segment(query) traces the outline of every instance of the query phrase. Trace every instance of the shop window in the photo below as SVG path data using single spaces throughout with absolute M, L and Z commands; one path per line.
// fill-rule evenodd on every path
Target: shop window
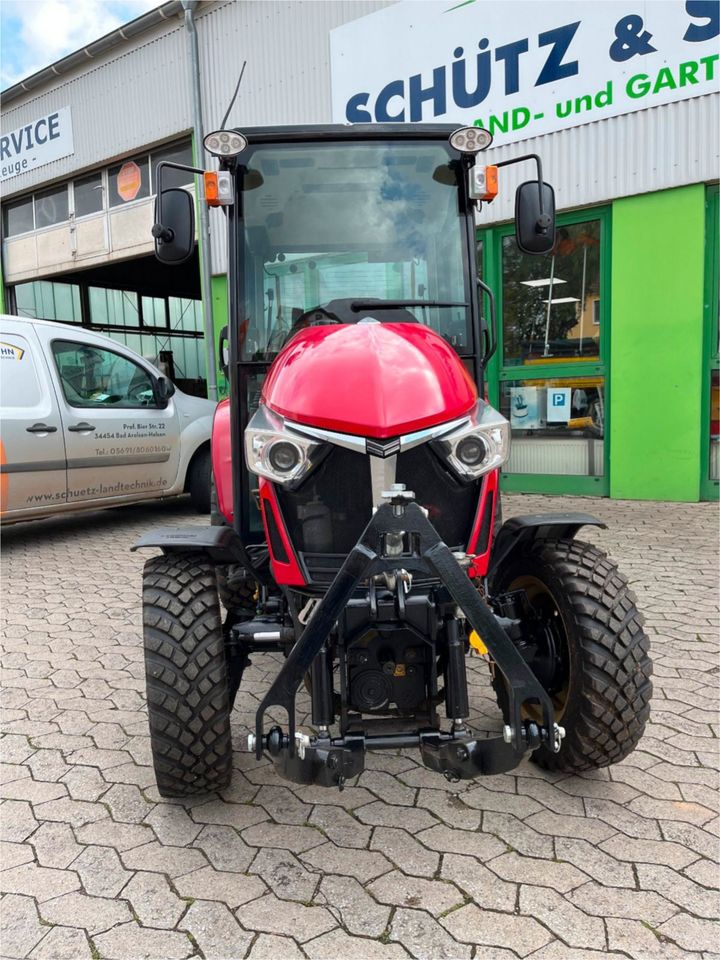
M 591 221 L 557 227 L 557 240 L 553 252 L 543 257 L 526 255 L 519 251 L 514 236 L 505 236 L 502 241 L 503 299 L 503 337 L 505 366 L 520 366 L 530 363 L 599 358 L 600 345 L 600 220 Z
M 69 216 L 68 197 L 68 188 L 65 184 L 60 187 L 54 188 L 50 190 L 35 194 L 34 200 L 35 206 L 35 219 L 36 229 L 40 229 L 67 221 Z
M 103 333 L 109 337 L 133 350 L 140 355 L 142 355 L 142 338 L 139 332 L 133 333 L 117 330 L 109 330 Z M 153 362 L 153 357 L 144 357 L 151 362 Z
M 103 196 L 102 173 L 96 173 L 74 182 L 74 211 L 77 218 L 100 212 L 104 209 Z
M 16 285 L 14 291 L 17 315 L 24 317 L 73 323 L 82 323 L 80 288 L 77 285 L 50 281 L 34 281 L 28 283 Z
M 53 342 L 52 348 L 64 395 L 69 405 L 75 407 L 133 408 L 157 406 L 151 377 L 147 371 L 133 361 L 117 353 L 94 346 L 58 340 Z
M 143 333 L 136 335 L 115 331 L 108 334 L 135 350 L 172 380 L 185 392 L 200 396 L 206 396 L 206 360 L 203 339 L 195 337 Z
M 174 380 L 199 383 L 206 378 L 206 365 L 204 342 L 201 338 L 142 333 L 127 333 L 123 331 L 107 331 L 109 336 L 134 350 Z M 185 390 L 185 382 L 180 387 Z
M 10 237 L 34 230 L 33 203 L 32 197 L 27 197 L 20 200 L 4 204 L 2 208 L 3 236 Z
M 170 328 L 175 331 L 194 332 L 202 332 L 202 302 L 197 300 L 169 297 Z
M 153 327 L 167 327 L 166 302 L 164 298 L 142 297 L 142 311 L 143 325 Z
M 169 146 L 152 152 L 151 161 L 153 175 L 152 188 L 155 193 L 157 188 L 157 164 L 162 161 L 193 166 L 192 147 L 190 141 L 186 142 Z M 183 187 L 192 185 L 195 175 L 185 172 L 166 168 L 163 173 L 163 188 L 172 187 Z
M 139 327 L 139 319 L 138 296 L 136 292 L 93 287 L 88 287 L 91 325 L 108 326 Z
M 121 206 L 132 201 L 145 198 L 150 195 L 149 182 L 149 170 L 147 156 L 124 161 L 108 169 L 109 207 Z
M 504 470 L 509 473 L 602 476 L 604 471 L 605 396 L 603 376 L 578 376 L 573 377 L 520 380 L 501 383 L 501 412 L 510 420 L 512 433 L 511 456 Z
M 162 351 L 172 351 L 172 355 L 175 378 L 179 380 L 197 380 L 204 379 L 206 375 L 205 366 L 205 354 L 202 339 L 191 337 L 172 336 L 165 338 L 157 338 L 161 343 Z

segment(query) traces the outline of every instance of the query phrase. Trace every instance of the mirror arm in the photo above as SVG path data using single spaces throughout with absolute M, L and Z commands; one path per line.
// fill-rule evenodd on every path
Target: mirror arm
M 536 153 L 532 153 L 498 162 L 494 165 L 498 168 L 511 165 L 529 160 L 535 161 L 540 194 L 539 198 L 540 210 L 540 216 L 544 214 L 543 202 L 544 186 L 542 171 L 542 165 L 541 158 Z
M 528 160 L 534 160 L 536 165 L 539 196 L 539 215 L 536 225 L 536 232 L 542 234 L 546 234 L 551 224 L 551 218 L 544 211 L 544 184 L 542 172 L 542 163 L 540 157 L 536 154 L 533 153 L 500 162 L 494 165 L 498 167 L 506 166 Z
M 163 188 L 162 186 L 163 172 L 165 168 L 169 168 L 188 172 L 201 176 L 206 172 L 201 169 L 182 164 L 175 163 L 170 161 L 160 161 L 155 168 L 155 175 L 156 197 L 162 197 Z M 155 223 L 151 231 L 153 238 L 158 239 L 165 243 L 170 243 L 174 238 L 174 232 L 160 223 Z

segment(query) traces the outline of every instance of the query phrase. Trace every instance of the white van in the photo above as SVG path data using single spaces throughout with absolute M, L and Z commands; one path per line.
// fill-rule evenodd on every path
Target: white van
M 110 506 L 146 499 L 189 493 L 199 512 L 210 511 L 210 439 L 215 402 L 183 394 L 155 367 L 133 351 L 106 336 L 66 324 L 0 315 L 0 515 L 4 523 L 26 520 L 69 511 Z

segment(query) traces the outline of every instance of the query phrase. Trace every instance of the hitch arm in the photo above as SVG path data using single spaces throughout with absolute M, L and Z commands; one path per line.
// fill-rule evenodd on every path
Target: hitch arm
M 471 625 L 482 638 L 490 654 L 511 688 L 510 706 L 512 710 L 511 723 L 512 734 L 515 750 L 521 754 L 526 748 L 523 741 L 522 703 L 528 700 L 537 700 L 542 708 L 544 726 L 550 738 L 554 735 L 554 711 L 551 700 L 515 646 L 507 636 L 491 611 L 481 599 L 471 581 L 459 565 L 448 547 L 438 538 L 437 542 L 424 553 L 424 560 L 444 584 Z
M 355 546 L 346 559 L 322 602 L 316 609 L 301 636 L 296 642 L 285 663 L 261 703 L 256 714 L 256 758 L 261 759 L 263 748 L 263 717 L 270 706 L 281 706 L 288 713 L 289 751 L 292 757 L 295 741 L 295 697 L 302 680 L 325 642 L 346 604 L 376 558 L 376 554 L 360 542 Z

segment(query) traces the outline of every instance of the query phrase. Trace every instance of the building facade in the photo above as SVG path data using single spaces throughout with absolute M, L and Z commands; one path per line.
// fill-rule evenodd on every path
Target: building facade
M 538 153 L 557 197 L 558 239 L 552 255 L 533 259 L 518 252 L 512 232 L 514 190 L 532 172 L 520 166 L 501 172 L 501 194 L 478 214 L 478 258 L 484 278 L 498 293 L 498 342 L 488 373 L 488 397 L 512 420 L 513 450 L 502 480 L 505 489 L 689 501 L 717 496 L 719 483 L 718 196 L 720 125 L 716 3 L 645 3 L 643 18 L 623 4 L 579 4 L 573 17 L 565 5 L 522 3 L 389 3 L 384 0 L 293 0 L 213 2 L 195 6 L 204 130 L 217 129 L 229 104 L 244 60 L 249 64 L 228 124 L 234 126 L 390 120 L 481 123 L 496 136 L 487 162 Z M 10 89 L 2 97 L 2 276 L 5 310 L 99 328 L 162 364 L 183 389 L 203 393 L 207 382 L 201 259 L 209 260 L 211 310 L 216 333 L 227 321 L 227 247 L 222 212 L 211 210 L 209 235 L 199 234 L 196 255 L 185 269 L 164 269 L 152 256 L 153 201 L 159 160 L 211 165 L 193 143 L 193 68 L 183 5 L 174 0 Z M 178 186 L 195 187 L 176 173 Z

